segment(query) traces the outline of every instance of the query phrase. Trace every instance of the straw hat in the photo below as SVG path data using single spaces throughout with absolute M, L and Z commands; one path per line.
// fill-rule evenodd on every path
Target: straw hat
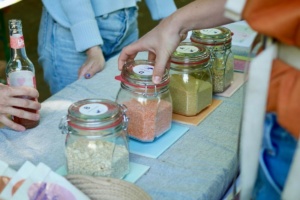
M 76 187 L 84 193 L 93 200 L 114 200 L 118 199 L 127 200 L 151 200 L 152 198 L 143 190 L 132 183 L 123 180 L 112 178 L 100 177 L 96 177 L 81 175 L 68 175 L 64 177 L 69 181 Z

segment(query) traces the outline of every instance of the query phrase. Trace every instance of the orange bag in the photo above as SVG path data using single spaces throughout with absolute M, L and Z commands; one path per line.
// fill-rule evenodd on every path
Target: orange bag
M 298 0 L 252 0 L 248 0 L 245 6 L 243 11 L 242 16 L 253 29 L 258 32 L 262 34 L 276 39 L 282 43 L 286 44 L 300 47 L 300 1 Z
M 270 83 L 268 95 L 267 108 L 267 112 L 276 112 L 278 117 L 278 121 L 280 125 L 290 132 L 295 138 L 299 138 L 300 128 L 300 71 L 292 67 L 278 59 L 273 61 L 272 71 L 270 79 Z
M 242 15 L 252 28 L 258 32 L 269 37 L 271 37 L 284 44 L 300 47 L 300 0 L 288 0 L 290 1 L 282 0 L 248 0 L 244 8 Z M 290 132 L 295 138 L 299 138 L 300 128 L 300 70 L 295 68 L 279 59 L 274 60 L 270 80 L 270 85 L 268 95 L 267 108 L 267 112 L 277 112 L 279 124 Z

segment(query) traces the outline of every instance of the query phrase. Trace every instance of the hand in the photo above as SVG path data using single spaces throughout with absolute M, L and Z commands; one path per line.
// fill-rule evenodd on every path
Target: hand
M 103 70 L 105 64 L 105 60 L 101 49 L 99 46 L 95 46 L 93 47 L 92 47 L 86 51 L 87 57 L 86 61 L 85 62 L 80 68 L 78 72 L 78 78 L 84 77 L 87 78 L 87 79 L 92 77 L 97 73 Z
M 1 96 L 0 101 L 0 122 L 4 125 L 8 127 L 17 131 L 24 131 L 25 127 L 12 121 L 9 117 L 9 115 L 16 116 L 21 118 L 38 121 L 40 117 L 39 113 L 34 113 L 26 111 L 21 109 L 15 108 L 15 106 L 23 108 L 27 108 L 31 109 L 38 110 L 41 108 L 41 104 L 39 102 L 32 100 L 19 98 L 15 96 L 28 96 L 37 99 L 39 95 L 38 91 L 35 88 L 22 86 L 23 87 L 11 87 L 6 85 L 0 84 L 0 92 Z
M 155 68 L 154 68 L 152 81 L 157 84 L 160 83 L 165 70 L 169 62 L 170 57 L 177 47 L 182 40 L 187 36 L 176 29 L 176 25 L 172 25 L 172 20 L 163 20 L 153 29 L 137 41 L 130 45 L 124 48 L 121 53 L 118 60 L 118 66 L 120 71 L 127 60 L 133 60 L 136 56 L 138 52 L 148 51 L 148 60 L 155 60 Z
M 181 41 L 185 39 L 188 31 L 198 29 L 209 28 L 228 23 L 230 20 L 224 17 L 224 11 L 226 0 L 196 0 L 177 10 L 171 15 L 163 20 L 153 29 L 137 41 L 134 43 L 124 48 L 121 53 L 118 60 L 118 68 L 121 70 L 126 61 L 133 60 L 139 52 L 148 51 L 148 59 L 154 60 L 155 64 L 153 74 L 152 81 L 157 84 L 161 82 L 161 79 L 165 69 L 172 54 L 176 49 Z

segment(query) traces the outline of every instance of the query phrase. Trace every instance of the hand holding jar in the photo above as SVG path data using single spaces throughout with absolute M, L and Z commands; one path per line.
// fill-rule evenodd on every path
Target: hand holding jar
M 154 84 L 159 84 L 163 78 L 164 70 L 172 54 L 176 49 L 181 41 L 184 40 L 189 30 L 209 28 L 232 22 L 233 21 L 224 17 L 224 8 L 226 0 L 198 0 L 190 3 L 174 12 L 173 14 L 163 20 L 153 29 L 137 41 L 124 48 L 119 56 L 118 63 L 120 71 L 126 62 L 134 59 L 139 52 L 148 51 L 149 55 L 148 60 L 154 60 L 155 63 L 152 80 Z

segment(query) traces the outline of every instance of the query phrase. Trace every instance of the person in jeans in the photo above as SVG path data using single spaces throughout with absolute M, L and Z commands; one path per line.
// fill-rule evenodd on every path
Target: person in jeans
M 137 10 L 137 0 L 116 0 L 112 1 L 106 0 L 71 0 L 67 1 L 55 0 L 43 0 L 43 8 L 38 37 L 38 46 L 39 62 L 44 71 L 44 78 L 49 85 L 51 93 L 53 94 L 59 91 L 69 84 L 82 77 L 90 78 L 103 69 L 107 60 L 120 52 L 123 48 L 138 39 Z M 164 18 L 168 16 L 176 10 L 176 6 L 173 0 L 145 0 L 150 10 L 152 18 L 156 20 Z

